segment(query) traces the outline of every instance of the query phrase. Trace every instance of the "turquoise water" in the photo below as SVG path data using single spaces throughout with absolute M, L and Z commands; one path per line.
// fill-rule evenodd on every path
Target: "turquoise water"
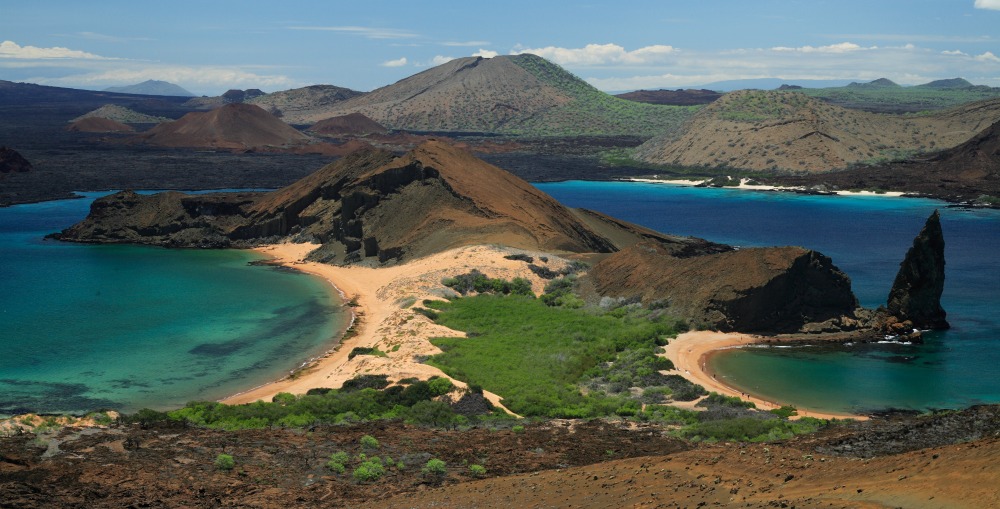
M 1000 211 L 948 209 L 941 201 L 908 198 L 815 196 L 623 182 L 563 182 L 536 185 L 568 206 L 593 209 L 667 233 L 697 236 L 719 242 L 743 246 L 798 245 L 824 252 L 851 278 L 853 288 L 862 304 L 871 308 L 884 303 L 898 267 L 914 238 L 934 208 L 940 209 L 946 244 L 946 281 L 942 303 L 953 329 L 927 334 L 923 345 L 857 345 L 846 347 L 753 348 L 734 350 L 713 357 L 712 368 L 731 384 L 769 399 L 808 408 L 836 411 L 866 411 L 889 408 L 915 409 L 956 408 L 978 403 L 1000 403 Z
M 77 412 L 108 408 L 132 411 L 142 407 L 173 408 L 195 399 L 218 399 L 278 378 L 308 359 L 329 349 L 343 319 L 335 292 L 323 281 L 303 274 L 247 263 L 262 258 L 254 253 L 235 250 L 170 250 L 141 246 L 83 245 L 44 240 L 44 235 L 59 230 L 85 217 L 92 198 L 104 193 L 88 193 L 87 198 L 0 208 L 0 348 L 0 416 L 26 411 Z

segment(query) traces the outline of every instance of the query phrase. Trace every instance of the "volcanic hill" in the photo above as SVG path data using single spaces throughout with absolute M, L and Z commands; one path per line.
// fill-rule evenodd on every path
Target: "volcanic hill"
M 179 96 L 190 97 L 196 95 L 177 85 L 169 82 L 157 80 L 148 80 L 141 83 L 124 86 L 108 87 L 104 91 L 111 92 L 146 95 L 173 96 Z
M 981 101 L 931 115 L 912 117 L 871 113 L 838 107 L 807 96 L 797 91 L 768 91 L 747 90 L 729 93 L 697 113 L 680 133 L 668 133 L 649 140 L 636 149 L 636 157 L 648 163 L 694 167 L 728 168 L 780 172 L 822 172 L 845 168 L 851 164 L 897 158 L 901 155 L 955 146 L 965 141 L 1000 117 L 1000 99 Z
M 308 143 L 310 138 L 257 106 L 242 104 L 230 104 L 208 112 L 192 112 L 175 121 L 161 124 L 141 135 L 140 139 L 147 143 L 160 146 L 223 149 L 234 149 L 238 150 L 262 147 L 283 147 Z
M 371 134 L 385 134 L 389 132 L 386 128 L 369 118 L 359 113 L 352 113 L 347 115 L 334 117 L 323 120 L 311 126 L 308 130 L 315 133 L 330 136 L 363 136 Z
M 290 123 L 314 123 L 326 118 L 360 112 L 387 128 L 414 131 L 452 132 L 476 132 L 553 135 L 595 134 L 600 135 L 649 135 L 677 127 L 691 112 L 690 108 L 642 104 L 614 97 L 598 90 L 555 64 L 534 55 L 524 54 L 491 58 L 473 57 L 456 59 L 355 98 L 325 106 L 321 105 L 297 112 L 282 108 L 283 118 Z
M 149 115 L 135 111 L 129 108 L 120 105 L 112 104 L 106 104 L 98 108 L 75 118 L 71 122 L 76 122 L 93 117 L 106 119 L 125 124 L 154 124 L 169 121 L 169 118 Z

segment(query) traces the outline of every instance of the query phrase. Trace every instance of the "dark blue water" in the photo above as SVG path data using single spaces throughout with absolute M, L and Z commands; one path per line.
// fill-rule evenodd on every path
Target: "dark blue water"
M 81 412 L 104 408 L 132 411 L 142 407 L 173 408 L 195 399 L 218 399 L 277 378 L 329 348 L 344 318 L 331 287 L 314 277 L 247 263 L 262 257 L 239 250 L 171 250 L 138 246 L 72 244 L 43 239 L 44 235 L 60 230 L 85 217 L 92 199 L 101 193 L 92 193 L 86 198 L 0 208 L 0 396 L 0 416 L 27 411 L 56 412 Z
M 1000 402 L 1000 211 L 945 208 L 945 204 L 934 200 L 884 197 L 816 196 L 624 182 L 563 182 L 536 185 L 568 206 L 590 208 L 667 233 L 698 236 L 713 241 L 742 246 L 798 245 L 823 252 L 852 279 L 853 288 L 863 306 L 874 307 L 884 303 L 900 262 L 930 213 L 939 208 L 946 242 L 946 282 L 942 303 L 953 329 L 926 335 L 925 345 L 903 346 L 878 345 L 837 348 L 744 349 L 714 357 L 713 367 L 731 383 L 768 398 L 809 408 L 839 411 L 864 411 L 889 407 L 917 409 L 962 407 L 981 402 Z

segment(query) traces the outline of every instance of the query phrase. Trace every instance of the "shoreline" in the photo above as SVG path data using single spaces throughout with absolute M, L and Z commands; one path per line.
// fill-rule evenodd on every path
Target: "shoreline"
M 433 376 L 448 378 L 458 388 L 467 387 L 464 382 L 450 378 L 441 371 L 417 360 L 441 352 L 428 339 L 437 336 L 464 336 L 464 333 L 438 325 L 412 310 L 411 306 L 425 299 L 442 299 L 440 280 L 478 268 L 493 277 L 524 277 L 532 281 L 534 290 L 541 291 L 545 282 L 532 273 L 522 261 L 504 259 L 505 255 L 525 251 L 517 249 L 489 246 L 460 247 L 395 266 L 376 268 L 351 266 L 345 267 L 305 261 L 305 256 L 319 245 L 286 243 L 261 246 L 252 250 L 267 257 L 269 263 L 285 266 L 324 279 L 342 295 L 345 304 L 354 301 L 351 324 L 346 333 L 335 337 L 336 341 L 325 354 L 306 362 L 287 376 L 223 398 L 220 402 L 228 404 L 240 404 L 263 400 L 269 401 L 280 392 L 303 394 L 314 388 L 339 388 L 346 381 L 362 374 L 385 374 L 392 382 L 413 377 L 424 380 Z M 348 358 L 355 347 L 378 348 L 386 356 L 360 355 Z M 484 390 L 484 395 L 492 404 L 507 411 L 496 394 Z M 549 255 L 554 263 L 563 263 L 558 256 Z
M 694 383 L 703 386 L 706 390 L 752 402 L 760 410 L 778 409 L 782 406 L 779 402 L 772 401 L 751 393 L 744 392 L 721 381 L 707 366 L 711 357 L 728 349 L 739 348 L 754 344 L 767 343 L 766 337 L 740 333 L 728 333 L 709 331 L 692 331 L 680 334 L 669 342 L 665 349 L 665 356 L 673 362 L 677 374 Z M 867 416 L 855 414 L 824 411 L 797 406 L 798 417 L 813 417 L 827 419 L 843 419 L 868 420 Z
M 752 191 L 783 192 L 788 192 L 800 194 L 815 194 L 829 196 L 881 197 L 891 198 L 908 197 L 908 193 L 900 191 L 893 191 L 879 192 L 863 190 L 859 191 L 839 190 L 827 192 L 812 192 L 802 186 L 779 186 L 760 184 L 748 184 L 748 179 L 740 179 L 740 184 L 735 186 L 707 186 L 712 188 L 723 189 L 732 189 Z M 695 187 L 705 183 L 710 179 L 662 179 L 640 178 L 624 178 L 619 181 Z

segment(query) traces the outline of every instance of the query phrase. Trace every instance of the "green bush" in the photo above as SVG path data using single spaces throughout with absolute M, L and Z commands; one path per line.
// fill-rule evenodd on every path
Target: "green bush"
M 235 463 L 234 459 L 231 455 L 225 454 L 218 454 L 214 462 L 215 467 L 220 470 L 225 471 L 230 471 L 235 467 Z
M 797 409 L 793 406 L 789 405 L 784 405 L 777 409 L 771 409 L 769 412 L 782 418 L 786 419 L 792 416 L 798 415 Z
M 442 477 L 447 474 L 446 463 L 439 459 L 431 458 L 420 471 L 426 476 Z
M 376 457 L 373 457 L 364 461 L 352 472 L 352 476 L 359 482 L 367 482 L 377 480 L 385 474 L 385 468 L 380 458 Z
M 469 470 L 471 475 L 478 478 L 486 475 L 487 471 L 485 467 L 481 465 L 477 464 L 469 465 Z
M 365 449 L 379 449 L 379 442 L 373 436 L 369 435 L 365 435 L 361 437 L 360 442 L 361 447 Z
M 513 432 L 517 434 L 522 434 L 526 431 L 525 430 L 524 426 L 520 425 L 516 425 L 511 428 L 512 432 Z

